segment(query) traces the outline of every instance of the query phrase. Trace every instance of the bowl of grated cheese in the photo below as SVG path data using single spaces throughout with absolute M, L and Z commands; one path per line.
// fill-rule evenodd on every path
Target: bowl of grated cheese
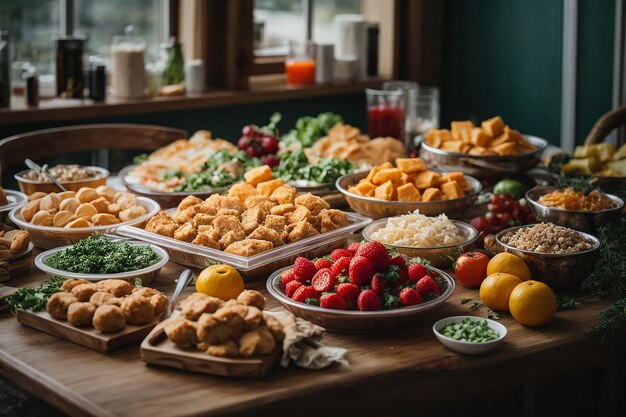
M 416 211 L 409 214 L 382 219 L 370 223 L 362 232 L 364 238 L 369 241 L 376 241 L 388 246 L 409 257 L 417 257 L 427 260 L 436 268 L 450 268 L 456 256 L 471 249 L 478 238 L 479 232 L 469 224 L 456 220 L 451 220 L 444 214 L 436 216 L 426 216 Z

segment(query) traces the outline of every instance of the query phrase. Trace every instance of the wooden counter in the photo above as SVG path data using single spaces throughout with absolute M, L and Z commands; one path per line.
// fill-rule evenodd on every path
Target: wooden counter
M 504 344 L 490 353 L 478 357 L 462 356 L 448 350 L 434 338 L 431 328 L 433 323 L 443 317 L 470 313 L 467 305 L 460 305 L 460 299 L 477 296 L 477 291 L 457 287 L 454 295 L 442 308 L 424 317 L 415 327 L 381 334 L 352 335 L 327 333 L 322 340 L 324 344 L 348 348 L 349 366 L 335 366 L 325 370 L 314 371 L 292 368 L 275 370 L 262 380 L 228 379 L 145 365 L 140 359 L 138 345 L 107 355 L 98 353 L 21 325 L 7 312 L 0 314 L 0 373 L 21 387 L 73 416 L 131 416 L 135 417 L 263 415 L 355 415 L 388 415 L 425 409 L 416 402 L 438 405 L 503 388 L 525 385 L 567 370 L 606 366 L 623 352 L 626 338 L 620 337 L 603 342 L 587 334 L 603 307 L 597 300 L 588 300 L 576 310 L 563 311 L 547 326 L 540 329 L 526 328 L 507 316 L 500 321 L 510 330 Z M 170 263 L 154 285 L 170 294 L 181 268 Z M 36 286 L 44 276 L 34 273 L 5 283 L 14 286 Z M 264 282 L 249 283 L 248 288 L 262 290 L 266 295 Z M 278 305 L 274 300 L 270 300 L 270 307 Z M 475 311 L 477 315 L 485 315 L 485 311 Z

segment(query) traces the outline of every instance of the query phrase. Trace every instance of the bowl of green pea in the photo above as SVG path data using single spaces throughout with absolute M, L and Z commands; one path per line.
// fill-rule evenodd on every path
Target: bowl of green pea
M 494 348 L 502 342 L 507 334 L 507 328 L 503 325 L 493 320 L 472 316 L 455 316 L 442 319 L 436 322 L 433 326 L 433 332 L 437 338 L 443 345 L 456 352 L 471 355 L 475 355 L 484 353 Z

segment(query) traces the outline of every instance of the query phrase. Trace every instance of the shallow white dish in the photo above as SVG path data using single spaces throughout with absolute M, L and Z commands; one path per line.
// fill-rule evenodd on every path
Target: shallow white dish
M 0 207 L 0 214 L 5 213 L 11 211 L 14 207 L 20 206 L 28 201 L 28 197 L 23 193 L 15 190 L 5 189 L 6 196 L 9 203 Z
M 475 355 L 484 353 L 494 348 L 498 345 L 502 343 L 508 332 L 505 326 L 493 320 L 474 316 L 454 316 L 438 320 L 433 326 L 433 332 L 439 341 L 445 346 L 452 350 L 462 354 Z M 467 318 L 476 321 L 481 321 L 486 320 L 488 327 L 500 334 L 498 338 L 494 340 L 486 342 L 463 342 L 443 335 L 440 331 L 447 325 L 451 323 L 458 323 Z

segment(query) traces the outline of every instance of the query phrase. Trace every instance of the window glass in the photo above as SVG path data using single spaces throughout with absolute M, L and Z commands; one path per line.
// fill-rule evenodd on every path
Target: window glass
M 254 11 L 255 39 L 255 54 L 258 56 L 267 56 L 284 55 L 288 53 L 288 42 L 303 43 L 306 35 L 306 26 L 302 5 L 302 1 L 286 0 L 256 0 Z
M 334 16 L 338 14 L 359 14 L 361 11 L 361 0 L 314 0 L 313 7 L 313 38 L 316 42 L 323 43 L 334 43 L 336 40 L 336 36 L 334 22 Z

